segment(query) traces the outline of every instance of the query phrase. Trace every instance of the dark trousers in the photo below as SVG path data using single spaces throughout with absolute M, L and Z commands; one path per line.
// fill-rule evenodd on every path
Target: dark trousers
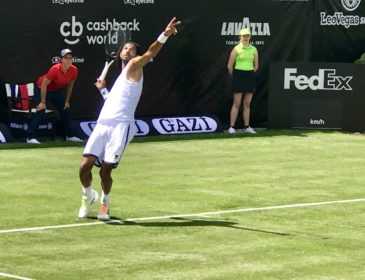
M 61 118 L 64 125 L 65 132 L 67 137 L 76 136 L 72 130 L 70 112 L 70 108 L 64 109 L 65 103 L 65 87 L 60 89 L 52 92 L 47 92 L 46 97 L 46 104 L 52 103 L 55 108 L 59 114 Z M 45 116 L 45 110 L 41 110 L 36 112 L 32 117 L 28 138 L 37 138 L 38 128 Z M 36 86 L 34 89 L 34 104 L 37 105 L 39 104 L 41 100 L 40 89 Z

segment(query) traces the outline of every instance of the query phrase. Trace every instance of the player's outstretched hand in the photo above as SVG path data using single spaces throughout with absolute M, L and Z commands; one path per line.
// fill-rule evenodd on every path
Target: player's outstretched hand
M 166 27 L 164 33 L 165 36 L 176 35 L 177 31 L 176 26 L 180 25 L 181 23 L 181 21 L 178 21 L 175 16 L 169 23 Z

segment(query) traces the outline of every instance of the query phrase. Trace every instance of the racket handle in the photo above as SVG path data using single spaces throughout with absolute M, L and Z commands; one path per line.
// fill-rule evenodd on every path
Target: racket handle
M 108 72 L 109 68 L 114 62 L 114 60 L 113 60 L 109 62 L 105 62 L 105 65 L 98 79 L 100 80 L 104 80 Z

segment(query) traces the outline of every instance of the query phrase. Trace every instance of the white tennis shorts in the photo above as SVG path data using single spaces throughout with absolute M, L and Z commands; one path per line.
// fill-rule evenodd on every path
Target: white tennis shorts
M 125 149 L 129 142 L 133 139 L 135 132 L 135 127 L 134 123 L 126 122 L 120 122 L 122 123 L 108 124 L 108 125 L 97 123 L 93 131 L 88 140 L 83 153 L 84 156 L 88 155 L 96 157 L 96 161 L 95 165 L 100 166 L 102 162 L 104 162 L 112 164 L 117 165 Z

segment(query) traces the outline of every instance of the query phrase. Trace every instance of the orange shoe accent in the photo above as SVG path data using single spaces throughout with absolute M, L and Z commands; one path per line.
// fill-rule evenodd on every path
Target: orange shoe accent
M 104 215 L 108 213 L 109 206 L 106 204 L 101 204 L 100 206 L 99 213 Z

